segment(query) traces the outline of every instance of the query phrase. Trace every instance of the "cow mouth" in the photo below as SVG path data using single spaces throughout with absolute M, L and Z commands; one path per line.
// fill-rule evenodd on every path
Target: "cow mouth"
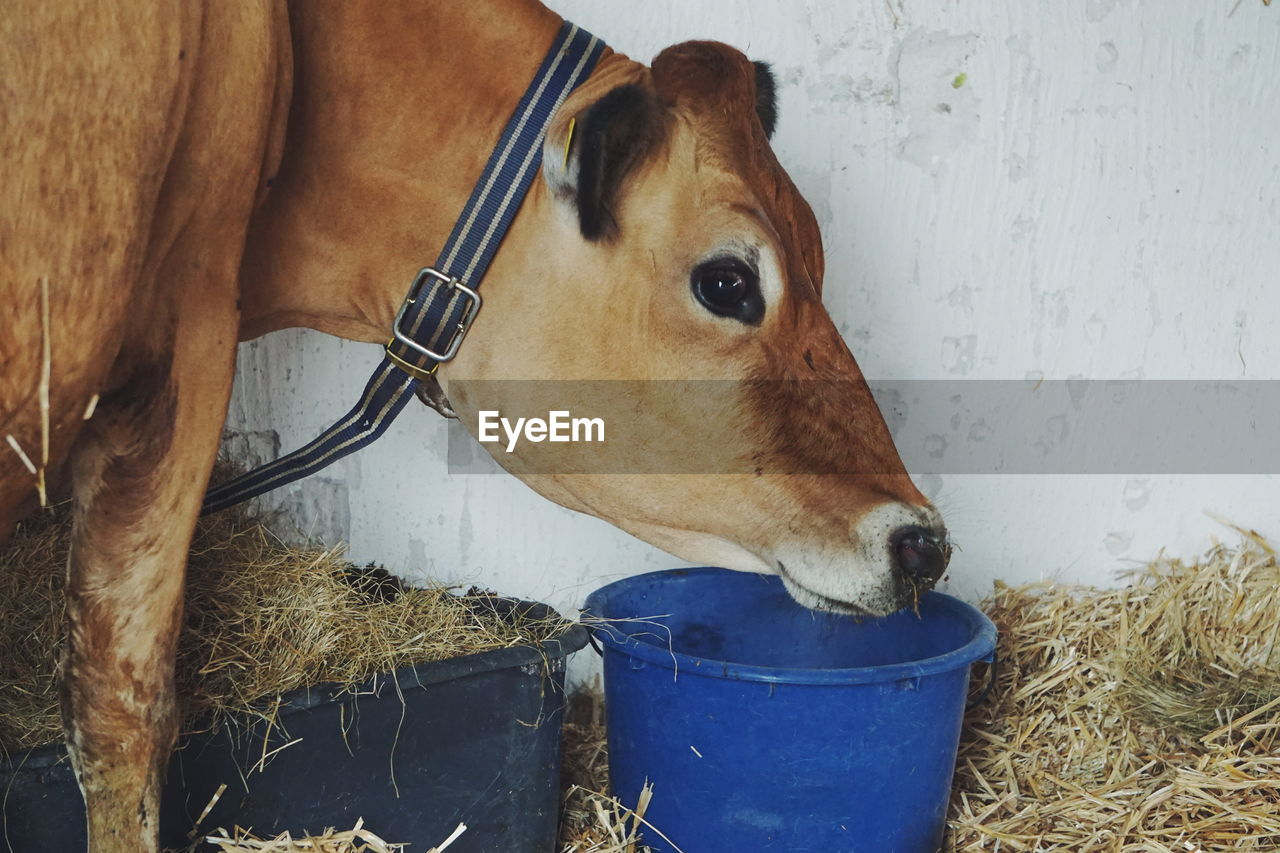
M 802 605 L 816 611 L 829 612 L 862 618 L 873 617 L 877 615 L 869 610 L 848 602 L 836 599 L 814 590 L 800 582 L 787 569 L 784 563 L 778 559 L 777 564 L 779 575 L 784 581 L 793 597 Z M 803 593 L 804 600 L 795 594 L 797 590 Z

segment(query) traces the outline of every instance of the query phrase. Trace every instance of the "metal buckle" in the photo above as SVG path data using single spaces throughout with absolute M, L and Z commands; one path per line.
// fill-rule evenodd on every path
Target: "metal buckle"
M 480 295 L 457 279 L 428 266 L 419 271 L 404 302 L 397 313 L 393 325 L 393 340 L 419 354 L 437 362 L 429 370 L 412 365 L 395 355 L 390 349 L 391 340 L 387 346 L 387 352 L 393 361 L 413 374 L 431 375 L 441 362 L 448 361 L 455 357 L 466 334 L 474 320 L 482 304 Z M 429 279 L 433 279 L 461 293 L 470 303 L 442 354 L 434 351 L 405 335 L 401 328 L 404 318 L 410 306 L 416 304 L 424 285 Z

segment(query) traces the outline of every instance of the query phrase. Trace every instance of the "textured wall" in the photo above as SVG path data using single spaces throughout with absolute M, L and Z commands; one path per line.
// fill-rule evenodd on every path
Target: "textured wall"
M 1074 2 L 915 0 L 661 0 L 561 0 L 557 9 L 636 58 L 647 60 L 664 45 L 692 37 L 720 38 L 774 63 L 780 82 L 781 117 L 775 148 L 819 216 L 828 252 L 827 304 L 869 378 L 893 379 L 1280 379 L 1280 6 L 1236 0 L 1078 0 Z M 446 474 L 444 425 L 433 412 L 414 406 L 380 443 L 279 498 L 296 508 L 308 533 L 349 539 L 354 555 L 418 575 L 489 586 L 571 608 L 605 579 L 674 564 L 674 560 L 595 520 L 557 508 L 506 476 Z M 937 497 L 962 548 L 953 562 L 951 589 L 976 599 L 998 578 L 1020 581 L 1045 576 L 1099 584 L 1162 547 L 1191 554 L 1224 530 L 1206 511 L 1280 537 L 1280 476 L 928 475 L 921 486 Z M 378 356 L 375 348 L 338 342 L 313 333 L 287 332 L 244 346 L 230 426 L 255 432 L 236 439 L 250 456 L 293 448 L 346 410 Z M 948 442 L 981 441 L 981 435 L 941 425 Z

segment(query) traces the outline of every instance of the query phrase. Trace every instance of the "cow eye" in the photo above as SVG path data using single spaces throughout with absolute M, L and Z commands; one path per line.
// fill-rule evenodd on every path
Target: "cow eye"
M 705 263 L 694 269 L 691 279 L 692 290 L 698 302 L 714 314 L 737 319 L 744 323 L 755 324 L 759 322 L 764 310 L 757 274 L 741 262 L 719 260 Z

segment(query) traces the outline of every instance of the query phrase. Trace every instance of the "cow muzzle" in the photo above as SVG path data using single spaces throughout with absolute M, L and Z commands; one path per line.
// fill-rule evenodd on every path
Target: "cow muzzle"
M 812 540 L 782 546 L 774 553 L 777 569 L 795 600 L 814 609 L 877 617 L 917 604 L 922 593 L 935 585 L 946 571 L 951 551 L 945 527 L 935 507 L 888 501 L 863 514 L 853 526 L 846 544 L 814 548 Z
M 949 561 L 951 549 L 947 541 L 945 529 L 925 528 L 918 525 L 908 525 L 895 532 L 891 538 L 891 553 L 897 564 L 897 569 L 908 582 L 917 588 L 930 588 L 942 577 Z

